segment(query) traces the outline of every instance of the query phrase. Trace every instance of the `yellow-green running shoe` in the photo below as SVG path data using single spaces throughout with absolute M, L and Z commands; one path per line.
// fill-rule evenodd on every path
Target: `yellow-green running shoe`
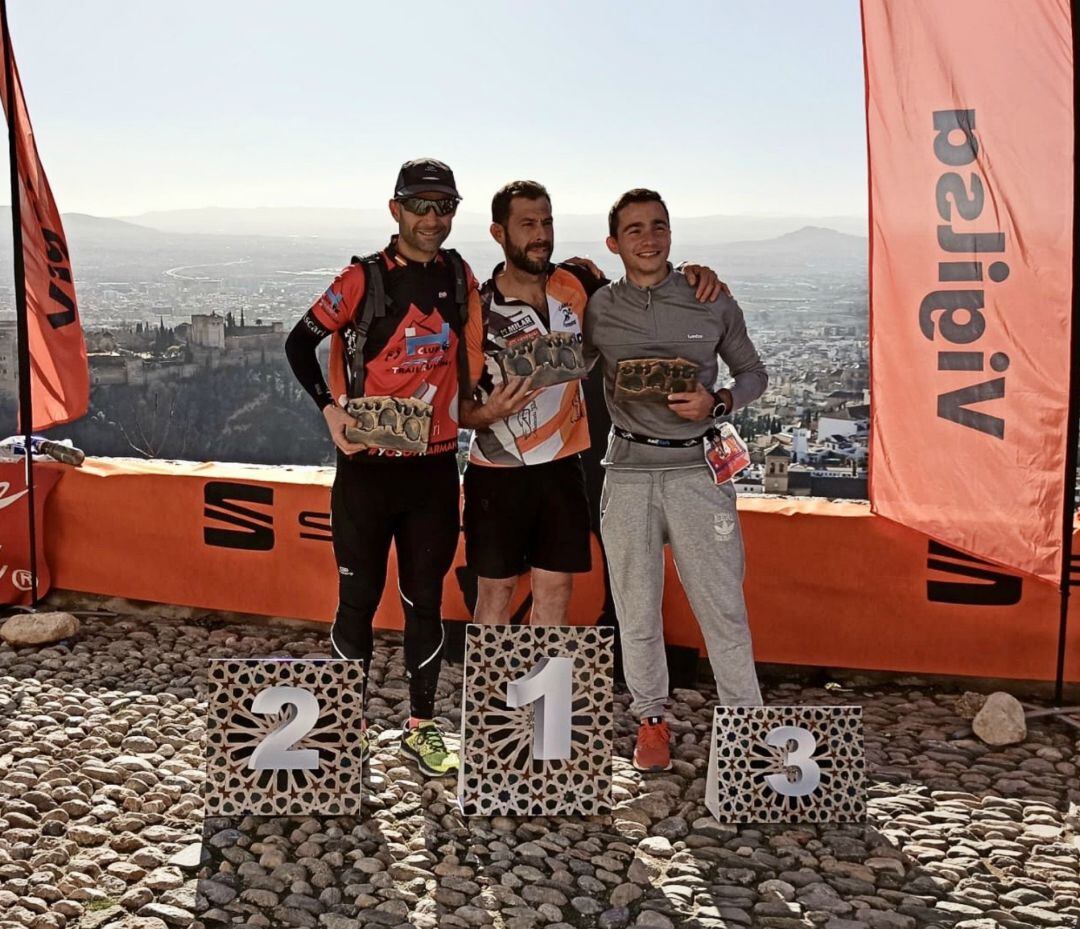
M 441 733 L 433 721 L 424 721 L 414 728 L 406 727 L 402 734 L 401 743 L 402 750 L 416 761 L 422 771 L 433 776 L 442 776 L 455 773 L 460 765 L 458 755 L 447 748 Z

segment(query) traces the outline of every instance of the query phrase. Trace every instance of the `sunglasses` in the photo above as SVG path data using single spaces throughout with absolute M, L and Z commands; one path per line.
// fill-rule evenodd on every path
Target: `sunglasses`
M 430 210 L 434 210 L 438 216 L 445 216 L 454 212 L 460 203 L 460 199 L 451 197 L 446 199 L 434 200 L 418 197 L 397 198 L 404 209 L 411 213 L 418 215 L 426 215 Z

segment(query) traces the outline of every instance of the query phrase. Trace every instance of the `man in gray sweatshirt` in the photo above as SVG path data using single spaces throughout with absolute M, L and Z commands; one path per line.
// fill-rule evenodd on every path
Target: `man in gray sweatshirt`
M 681 582 L 702 632 L 716 680 L 720 703 L 731 705 L 761 704 L 742 589 L 744 556 L 732 482 L 716 485 L 704 456 L 704 437 L 716 419 L 757 399 L 767 386 L 767 373 L 746 331 L 742 310 L 729 295 L 701 305 L 683 274 L 668 264 L 671 236 L 667 207 L 656 192 L 637 188 L 621 196 L 610 212 L 607 246 L 623 260 L 625 277 L 601 288 L 590 299 L 584 323 L 585 352 L 599 358 L 613 427 L 605 462 L 606 474 L 601 504 L 601 527 L 621 636 L 625 677 L 633 699 L 631 710 L 641 719 L 633 763 L 641 771 L 670 769 L 669 729 L 663 717 L 669 689 L 661 611 L 664 577 L 664 545 L 670 543 Z M 616 364 L 622 359 L 679 357 L 699 365 L 693 390 L 668 395 L 667 401 L 615 401 Z M 732 387 L 716 389 L 719 355 L 735 378 Z

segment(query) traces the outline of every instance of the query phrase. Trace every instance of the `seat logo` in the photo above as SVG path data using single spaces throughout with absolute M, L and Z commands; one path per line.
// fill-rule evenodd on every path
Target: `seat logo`
M 273 503 L 273 487 L 230 482 L 207 482 L 204 491 L 204 518 L 211 523 L 204 527 L 204 541 L 206 545 L 252 551 L 271 551 L 274 547 L 273 516 L 271 510 Z
M 988 606 L 1010 606 L 1019 602 L 1022 595 L 1022 577 L 1005 573 L 998 567 L 931 540 L 928 546 L 927 569 L 972 580 L 964 581 L 927 579 L 927 599 L 933 602 Z

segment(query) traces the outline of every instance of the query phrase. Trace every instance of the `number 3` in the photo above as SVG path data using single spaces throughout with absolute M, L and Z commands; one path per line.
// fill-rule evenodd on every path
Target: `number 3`
M 790 782 L 786 773 L 768 774 L 764 780 L 778 793 L 785 796 L 797 797 L 809 795 L 819 786 L 821 777 L 820 766 L 811 758 L 816 747 L 816 740 L 808 730 L 793 726 L 781 726 L 771 730 L 766 734 L 765 741 L 770 746 L 783 749 L 785 754 L 782 763 L 786 767 L 798 768 L 799 776 L 795 782 Z M 796 744 L 796 751 L 790 751 L 787 744 L 793 740 Z
M 283 706 L 290 705 L 296 707 L 296 715 L 278 728 L 272 731 L 257 746 L 248 761 L 248 767 L 255 770 L 278 769 L 317 769 L 319 765 L 319 749 L 289 750 L 291 746 L 308 734 L 318 721 L 319 711 L 319 701 L 310 691 L 294 686 L 272 686 L 258 693 L 252 703 L 253 713 L 270 715 L 279 712 Z

